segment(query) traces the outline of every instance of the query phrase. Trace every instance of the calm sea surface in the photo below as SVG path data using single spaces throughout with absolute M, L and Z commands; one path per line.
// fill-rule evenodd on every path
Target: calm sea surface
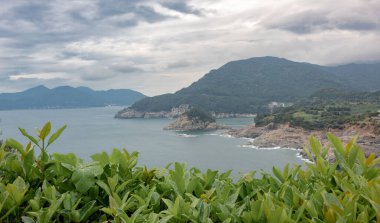
M 213 169 L 224 171 L 231 169 L 236 173 L 245 173 L 252 170 L 261 170 L 270 171 L 273 165 L 282 167 L 287 163 L 303 164 L 303 161 L 296 157 L 297 152 L 290 150 L 259 150 L 241 147 L 248 143 L 248 139 L 240 139 L 223 136 L 222 131 L 199 132 L 186 132 L 164 131 L 163 128 L 174 120 L 162 119 L 143 119 L 121 120 L 112 118 L 121 107 L 108 107 L 104 108 L 69 109 L 49 110 L 24 110 L 0 111 L 0 128 L 3 134 L 1 138 L 12 137 L 24 143 L 28 142 L 18 132 L 18 127 L 24 127 L 29 133 L 34 133 L 35 129 L 42 126 L 46 121 L 51 121 L 53 125 L 53 131 L 66 123 L 68 127 L 59 139 L 50 147 L 50 152 L 69 153 L 74 153 L 85 159 L 89 159 L 91 154 L 103 151 L 110 151 L 114 148 L 125 148 L 130 151 L 136 151 L 140 152 L 139 165 L 156 166 L 162 167 L 172 162 L 185 162 L 190 166 L 194 166 L 202 170 Z M 234 119 L 222 119 L 217 121 L 237 128 L 253 122 L 251 118 L 238 118 Z

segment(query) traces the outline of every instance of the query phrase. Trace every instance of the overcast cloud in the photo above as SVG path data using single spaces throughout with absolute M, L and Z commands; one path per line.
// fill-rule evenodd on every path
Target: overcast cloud
M 150 0 L 37 0 L 1 0 L 0 15 L 0 92 L 18 91 L 41 84 L 51 87 L 62 85 L 87 86 L 97 89 L 122 88 L 130 88 L 151 95 L 173 92 L 194 82 L 210 70 L 218 67 L 229 61 L 267 55 L 320 64 L 336 64 L 366 61 L 380 61 L 380 0 L 322 0 L 316 1 L 294 0 Z

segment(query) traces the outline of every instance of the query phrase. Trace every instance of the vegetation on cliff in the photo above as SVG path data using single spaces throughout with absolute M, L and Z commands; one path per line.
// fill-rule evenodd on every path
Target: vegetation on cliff
M 307 163 L 305 168 L 296 165 L 291 168 L 288 164 L 283 170 L 273 167 L 273 174 L 263 173 L 259 176 L 255 176 L 255 171 L 248 173 L 237 180 L 230 177 L 231 171 L 223 173 L 210 170 L 203 172 L 195 168 L 188 169 L 185 164 L 176 163 L 171 167 L 149 169 L 137 166 L 138 153 L 115 150 L 110 154 L 104 153 L 94 154 L 89 162 L 83 161 L 74 154 L 48 154 L 48 148 L 59 136 L 65 127 L 49 136 L 51 126 L 48 122 L 39 132 L 37 138 L 31 136 L 25 130 L 19 129 L 30 141 L 25 147 L 13 139 L 9 139 L 5 142 L 11 149 L 0 148 L 0 222 L 164 222 L 375 222 L 380 220 L 380 170 L 378 166 L 380 159 L 372 155 L 366 158 L 353 140 L 345 146 L 334 136 L 328 135 L 337 158 L 336 163 L 330 163 L 325 159 L 328 149 L 323 147 L 314 137 L 310 138 L 310 149 L 305 150 L 313 163 Z M 35 149 L 39 149 L 39 156 L 35 155 Z
M 301 101 L 289 107 L 276 109 L 271 113 L 267 112 L 267 113 L 258 114 L 255 120 L 257 126 L 262 126 L 272 122 L 277 123 L 290 123 L 291 126 L 302 127 L 309 130 L 328 129 L 342 129 L 348 124 L 377 125 L 374 119 L 379 115 L 380 105 L 380 91 L 371 93 L 364 93 L 345 91 L 333 89 L 326 89 L 312 95 L 309 99 Z
M 227 126 L 216 123 L 216 120 L 211 114 L 200 109 L 195 108 L 191 108 L 191 109 L 187 111 L 178 117 L 175 121 L 163 129 L 168 130 L 190 131 L 205 130 L 210 130 L 225 129 L 229 128 Z
M 192 120 L 196 119 L 201 121 L 204 122 L 215 122 L 215 120 L 210 113 L 208 113 L 200 109 L 195 108 L 191 108 L 190 110 L 184 113 L 188 118 Z

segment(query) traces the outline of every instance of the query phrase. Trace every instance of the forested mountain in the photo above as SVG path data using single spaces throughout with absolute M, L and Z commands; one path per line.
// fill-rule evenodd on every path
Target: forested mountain
M 363 91 L 375 91 L 380 90 L 380 63 L 375 63 L 373 64 L 350 64 L 332 67 L 326 67 L 326 71 L 327 70 L 334 74 L 341 79 L 345 80 L 347 85 L 354 87 Z
M 249 59 L 230 62 L 216 70 L 212 70 L 199 80 L 188 87 L 180 90 L 173 94 L 167 94 L 143 99 L 133 104 L 131 108 L 140 111 L 167 111 L 174 107 L 184 104 L 189 104 L 209 111 L 220 112 L 251 113 L 260 111 L 265 109 L 268 103 L 272 101 L 289 102 L 294 102 L 300 99 L 309 97 L 314 93 L 320 90 L 328 88 L 340 89 L 344 89 L 352 91 L 373 90 L 380 90 L 380 71 L 373 68 L 377 65 L 351 65 L 332 67 L 327 67 L 306 63 L 295 62 L 280 58 L 272 57 L 259 57 Z M 351 66 L 355 67 L 351 70 Z
M 15 109 L 44 108 L 67 108 L 90 107 L 94 107 L 110 105 L 129 105 L 146 96 L 133 90 L 123 89 L 100 91 L 95 91 L 86 87 L 80 87 L 76 88 L 68 86 L 63 86 L 51 89 L 41 85 L 18 93 L 6 93 L 0 94 L 0 110 Z

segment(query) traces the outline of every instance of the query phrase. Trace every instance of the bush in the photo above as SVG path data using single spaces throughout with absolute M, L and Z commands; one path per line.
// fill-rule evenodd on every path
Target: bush
M 314 163 L 307 163 L 305 168 L 296 165 L 292 167 L 286 166 L 283 170 L 273 167 L 273 174 L 264 173 L 259 177 L 255 177 L 255 171 L 245 174 L 236 181 L 230 177 L 231 171 L 223 173 L 210 170 L 202 172 L 195 168 L 188 169 L 185 164 L 175 163 L 173 167 L 157 168 L 136 167 L 138 154 L 115 149 L 111 154 L 103 153 L 94 154 L 89 162 L 85 162 L 72 154 L 48 154 L 48 148 L 59 136 L 65 127 L 48 137 L 52 126 L 48 123 L 40 130 L 37 138 L 31 137 L 23 128 L 20 132 L 31 141 L 24 147 L 16 141 L 9 138 L 5 143 L 13 149 L 6 152 L 2 146 L 0 150 L 0 222 L 163 222 L 375 222 L 380 220 L 380 177 L 378 164 L 380 160 L 372 154 L 367 158 L 355 144 L 354 140 L 345 146 L 334 136 L 328 135 L 336 157 L 336 162 L 331 163 L 327 160 L 328 148 L 322 148 L 321 143 L 313 137 L 310 138 L 310 148 L 304 151 Z M 39 155 L 35 156 L 35 149 L 40 149 Z
M 192 108 L 184 114 L 190 118 L 191 119 L 195 119 L 199 120 L 203 122 L 215 122 L 215 120 L 212 116 L 212 115 L 202 110 L 196 108 Z

